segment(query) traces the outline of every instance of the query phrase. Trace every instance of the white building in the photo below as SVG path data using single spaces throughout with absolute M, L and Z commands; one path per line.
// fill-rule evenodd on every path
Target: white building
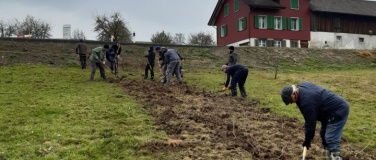
M 71 25 L 69 24 L 65 24 L 67 25 L 63 25 L 63 39 L 70 39 L 71 37 Z

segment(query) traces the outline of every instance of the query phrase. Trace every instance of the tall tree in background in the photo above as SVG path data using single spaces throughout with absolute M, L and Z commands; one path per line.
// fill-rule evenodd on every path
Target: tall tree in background
M 132 42 L 132 34 L 129 29 L 126 25 L 126 23 L 121 16 L 120 12 L 116 12 L 109 16 L 105 15 L 97 15 L 95 18 L 95 26 L 94 31 L 98 33 L 97 38 L 98 40 L 103 41 L 111 41 L 111 36 L 114 36 L 114 41 L 128 42 Z
M 173 38 L 173 43 L 176 44 L 182 45 L 185 44 L 185 39 L 186 41 L 185 36 L 183 33 L 176 33 L 174 37 Z
M 31 35 L 33 38 L 42 39 L 50 38 L 51 36 L 51 31 L 52 29 L 50 24 L 34 17 L 35 16 L 27 15 L 23 22 L 20 23 L 17 28 L 17 34 L 22 35 L 26 35 L 31 34 Z
M 207 33 L 203 32 L 200 32 L 196 33 L 191 33 L 188 38 L 188 44 L 193 45 L 205 46 L 209 46 L 214 45 L 214 41 L 212 37 L 212 34 L 208 32 Z
M 74 29 L 76 30 L 73 30 L 73 39 L 84 39 L 82 40 L 86 39 L 86 37 L 83 31 L 78 29 Z
M 173 35 L 172 37 L 170 33 L 165 33 L 165 31 L 161 31 L 163 32 L 156 32 L 156 33 L 152 35 L 151 40 L 153 43 L 166 44 L 171 44 L 173 41 Z

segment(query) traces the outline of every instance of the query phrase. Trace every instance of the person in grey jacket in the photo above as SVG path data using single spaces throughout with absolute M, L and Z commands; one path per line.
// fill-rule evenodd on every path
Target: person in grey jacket
M 233 50 L 236 49 L 232 46 L 230 46 L 229 49 L 229 56 L 228 63 L 225 64 L 228 66 L 232 66 L 236 64 L 237 60 L 237 53 Z
M 178 52 L 174 49 L 168 49 L 166 53 L 164 54 L 165 62 L 168 66 L 167 68 L 168 74 L 167 85 L 171 85 L 172 83 L 172 74 L 174 73 L 177 77 L 180 84 L 182 83 L 182 81 L 180 73 L 180 60 L 184 61 L 183 60 L 183 59 L 179 52 Z
M 296 103 L 305 120 L 305 140 L 302 147 L 309 149 L 311 145 L 311 142 L 314 138 L 317 121 L 321 122 L 320 136 L 322 140 L 322 144 L 324 148 L 326 155 L 326 159 L 337 160 L 341 160 L 342 158 L 340 152 L 340 142 L 343 130 L 348 118 L 349 112 L 349 104 L 340 96 L 324 88 L 310 82 L 302 82 L 296 87 L 295 85 L 289 86 L 285 86 L 281 91 L 281 97 L 284 103 L 287 105 L 291 103 Z
M 81 38 L 80 40 L 76 47 L 76 54 L 79 54 L 80 58 L 81 66 L 82 69 L 85 69 L 86 67 L 86 58 L 87 50 L 87 46 L 83 41 Z

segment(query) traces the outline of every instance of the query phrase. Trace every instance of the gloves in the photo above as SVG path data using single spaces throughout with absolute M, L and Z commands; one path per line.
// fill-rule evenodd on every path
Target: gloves
M 304 141 L 303 146 L 302 144 L 303 148 L 305 145 L 307 148 L 308 151 L 311 146 L 311 142 L 309 141 Z
M 104 66 L 105 65 L 105 61 L 103 61 Z
M 222 90 L 223 92 L 227 90 L 227 88 L 225 86 Z

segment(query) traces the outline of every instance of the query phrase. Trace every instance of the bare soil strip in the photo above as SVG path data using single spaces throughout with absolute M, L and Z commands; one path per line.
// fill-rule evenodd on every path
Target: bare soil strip
M 180 155 L 180 159 L 297 159 L 301 158 L 302 152 L 302 144 L 304 140 L 304 125 L 299 123 L 297 119 L 277 116 L 271 113 L 270 108 L 261 108 L 257 106 L 261 103 L 256 100 L 245 100 L 239 97 L 232 98 L 225 94 L 217 94 L 192 86 L 185 84 L 166 87 L 162 84 L 148 80 L 135 80 L 123 79 L 120 83 L 120 79 L 109 79 L 108 82 L 113 83 L 117 83 L 121 87 L 131 96 L 140 102 L 154 119 L 154 123 L 158 130 L 164 130 L 168 135 L 170 140 L 150 142 L 142 145 L 141 150 L 150 151 L 156 153 L 172 154 L 177 153 Z M 368 151 L 349 142 L 344 138 L 342 138 L 342 154 L 345 159 L 376 159 L 375 153 Z M 323 151 L 321 147 L 321 141 L 318 134 L 318 128 L 312 146 L 308 152 L 306 159 L 321 159 Z

